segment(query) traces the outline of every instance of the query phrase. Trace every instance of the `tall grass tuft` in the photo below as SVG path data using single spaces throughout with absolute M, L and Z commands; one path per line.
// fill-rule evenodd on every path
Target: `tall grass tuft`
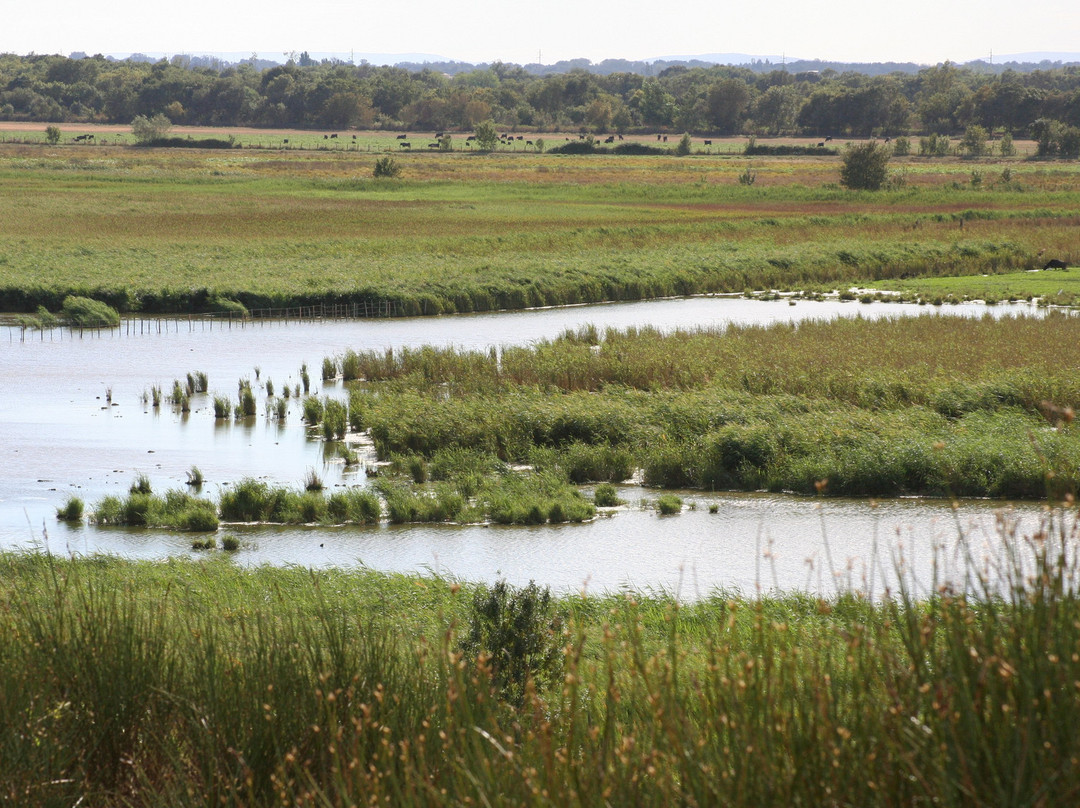
M 257 412 L 257 403 L 254 394 L 250 385 L 241 385 L 238 397 L 238 403 L 236 409 L 236 418 L 245 418 L 254 417 Z
M 57 518 L 64 521 L 73 522 L 82 520 L 84 510 L 84 504 L 83 500 L 75 496 L 70 496 L 63 507 L 57 509 Z
M 322 364 L 322 377 L 323 381 L 328 381 L 336 379 L 337 375 L 337 366 L 335 360 L 329 357 L 324 357 Z
M 214 417 L 218 420 L 229 419 L 232 413 L 232 405 L 231 400 L 223 396 L 215 396 L 213 400 Z

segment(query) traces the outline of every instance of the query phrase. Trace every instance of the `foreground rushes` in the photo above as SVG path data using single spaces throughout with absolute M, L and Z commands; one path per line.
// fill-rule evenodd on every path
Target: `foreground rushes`
M 906 585 L 879 603 L 848 592 L 826 600 L 796 593 L 750 599 L 721 594 L 690 604 L 628 592 L 610 597 L 553 597 L 534 587 L 480 587 L 359 571 L 245 570 L 224 564 L 65 560 L 43 555 L 0 555 L 0 710 L 10 731 L 0 735 L 0 795 L 21 803 L 125 805 L 334 805 L 372 802 L 399 805 L 718 805 L 747 806 L 1070 805 L 1080 794 L 1080 699 L 1080 597 L 1073 516 L 1057 514 L 1031 539 L 1011 536 L 1004 563 L 970 579 L 967 593 L 943 589 L 917 600 Z

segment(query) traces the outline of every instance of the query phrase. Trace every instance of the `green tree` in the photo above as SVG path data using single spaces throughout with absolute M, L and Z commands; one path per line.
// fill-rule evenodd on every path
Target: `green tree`
M 132 121 L 132 131 L 138 143 L 147 143 L 165 136 L 171 128 L 172 123 L 163 113 L 157 113 L 151 118 L 141 115 L 135 117 Z
M 691 139 L 689 133 L 684 133 L 674 152 L 679 156 L 686 156 L 690 154 L 691 150 Z
M 849 146 L 844 152 L 841 170 L 841 185 L 853 190 L 878 190 L 884 186 L 888 177 L 888 164 L 891 154 L 889 147 L 871 142 Z
M 54 145 L 58 143 L 61 137 L 61 132 L 58 126 L 50 125 L 45 129 L 47 143 Z
M 708 122 L 714 127 L 724 134 L 737 132 L 739 124 L 750 102 L 750 91 L 745 81 L 732 78 L 718 81 L 708 89 L 706 105 Z
M 489 152 L 494 150 L 498 144 L 499 138 L 494 122 L 489 119 L 476 125 L 474 132 L 478 147 L 483 151 Z
M 987 146 L 988 134 L 986 129 L 979 125 L 969 125 L 966 129 L 960 145 L 966 152 L 968 156 L 975 157 L 981 156 L 987 152 Z

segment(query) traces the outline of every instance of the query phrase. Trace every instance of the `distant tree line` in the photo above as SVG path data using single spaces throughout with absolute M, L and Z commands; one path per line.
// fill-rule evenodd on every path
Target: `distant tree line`
M 664 131 L 720 135 L 892 136 L 910 134 L 958 134 L 976 125 L 992 133 L 1044 137 L 1056 127 L 1080 127 L 1080 66 L 995 73 L 946 63 L 912 72 L 873 75 L 861 72 L 768 70 L 718 66 L 671 66 L 650 77 L 636 72 L 595 73 L 578 67 L 563 73 L 538 75 L 518 66 L 499 63 L 450 75 L 427 66 L 420 70 L 313 60 L 305 54 L 284 64 L 264 68 L 255 60 L 227 66 L 202 63 L 181 57 L 155 62 L 35 55 L 0 54 L 0 120 L 54 122 L 75 121 L 129 123 L 136 117 L 163 114 L 174 124 L 332 129 L 371 128 L 404 131 L 470 130 L 483 120 L 523 131 L 625 132 Z

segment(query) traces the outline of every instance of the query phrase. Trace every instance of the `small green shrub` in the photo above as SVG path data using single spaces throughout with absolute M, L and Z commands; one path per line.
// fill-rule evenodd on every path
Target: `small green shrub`
M 862 144 L 848 146 L 843 154 L 840 176 L 841 185 L 852 190 L 862 190 L 877 191 L 884 186 L 888 178 L 888 162 L 891 156 L 890 148 L 871 142 Z
M 374 165 L 373 174 L 374 178 L 395 178 L 400 175 L 401 169 L 397 162 L 392 157 L 386 156 L 377 159 Z
M 491 587 L 481 585 L 474 595 L 468 619 L 468 628 L 461 642 L 461 649 L 467 660 L 475 662 L 483 659 L 490 668 L 492 683 L 502 698 L 512 705 L 523 705 L 529 681 L 539 691 L 557 679 L 562 657 L 562 621 L 556 612 L 550 590 L 546 587 L 542 589 L 533 582 L 522 588 L 516 588 L 501 580 Z
M 657 498 L 655 505 L 657 511 L 663 515 L 669 515 L 678 513 L 681 511 L 683 503 L 682 498 L 674 494 L 663 494 Z
M 625 504 L 625 500 L 619 498 L 617 490 L 613 484 L 605 483 L 597 486 L 594 492 L 594 504 L 598 507 L 614 507 Z
M 79 498 L 71 495 L 63 507 L 57 509 L 57 515 L 58 519 L 71 522 L 81 520 L 84 512 L 84 502 Z

